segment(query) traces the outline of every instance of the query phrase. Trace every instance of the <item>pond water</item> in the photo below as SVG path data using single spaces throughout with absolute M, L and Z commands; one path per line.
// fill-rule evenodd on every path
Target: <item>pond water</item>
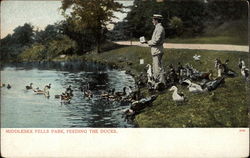
M 124 119 L 122 110 L 127 109 L 130 105 L 121 106 L 119 102 L 109 101 L 100 98 L 101 91 L 107 91 L 110 89 L 114 88 L 118 91 L 122 91 L 124 86 L 132 86 L 134 89 L 135 82 L 132 76 L 128 75 L 123 71 L 114 70 L 103 65 L 83 62 L 44 62 L 40 63 L 27 63 L 8 65 L 4 66 L 1 70 L 1 83 L 10 84 L 11 88 L 7 90 L 6 86 L 1 88 L 1 127 L 5 128 L 69 128 L 74 127 L 78 128 L 83 127 L 136 127 L 133 123 L 129 122 Z M 50 98 L 47 98 L 43 95 L 37 95 L 31 90 L 26 90 L 25 86 L 31 83 L 34 83 L 33 88 L 40 87 L 38 88 L 42 89 L 51 82 Z M 70 104 L 62 104 L 60 99 L 56 99 L 53 95 L 58 95 L 65 91 L 65 89 L 71 84 L 73 91 L 73 97 L 71 100 Z M 79 87 L 87 85 L 88 82 L 90 86 L 90 89 L 94 95 L 92 99 L 84 98 L 82 93 L 79 89 Z

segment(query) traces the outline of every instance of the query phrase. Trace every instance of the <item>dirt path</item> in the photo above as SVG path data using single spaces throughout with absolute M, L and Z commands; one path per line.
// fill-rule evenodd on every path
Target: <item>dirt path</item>
M 191 49 L 208 50 L 215 50 L 232 51 L 236 51 L 249 52 L 249 46 L 230 45 L 222 44 L 182 44 L 168 43 L 164 43 L 164 48 L 179 49 Z M 119 42 L 114 42 L 121 45 L 131 45 L 131 42 L 129 41 L 117 41 Z M 132 45 L 142 46 L 143 47 L 147 47 L 147 45 L 145 44 L 141 44 L 140 42 L 134 41 L 133 40 Z

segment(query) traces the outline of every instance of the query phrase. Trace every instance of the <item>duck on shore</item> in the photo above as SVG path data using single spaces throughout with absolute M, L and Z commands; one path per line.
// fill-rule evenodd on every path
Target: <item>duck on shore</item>
M 184 81 L 182 81 L 188 84 L 188 85 L 189 92 L 196 93 L 200 93 L 205 92 L 208 90 L 206 88 L 204 89 L 199 85 L 195 83 L 193 83 L 189 80 L 187 79 Z
M 207 89 L 209 91 L 211 91 L 217 89 L 221 84 L 225 83 L 225 77 L 218 77 L 214 80 L 206 82 L 204 85 L 201 86 Z
M 249 79 L 249 69 L 244 66 L 244 67 L 241 68 L 241 73 L 243 77 L 245 80 L 246 81 L 250 80 Z
M 152 66 L 149 64 L 146 65 L 147 71 L 147 83 L 149 84 L 153 84 L 154 80 L 153 79 Z
M 178 93 L 178 90 L 176 86 L 172 86 L 169 90 L 169 91 L 173 91 L 172 97 L 173 101 L 178 102 L 182 102 L 186 99 L 185 98 L 183 93 Z
M 200 61 L 200 57 L 202 56 L 195 54 L 193 57 L 194 60 L 196 61 Z
M 241 67 L 246 67 L 244 60 L 241 58 L 240 57 L 238 66 L 241 70 L 243 68 Z

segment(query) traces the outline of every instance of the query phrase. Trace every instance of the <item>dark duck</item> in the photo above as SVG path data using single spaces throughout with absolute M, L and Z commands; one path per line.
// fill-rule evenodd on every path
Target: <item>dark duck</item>
M 28 90 L 33 89 L 32 85 L 34 84 L 32 83 L 29 84 L 31 85 L 26 86 L 26 90 Z

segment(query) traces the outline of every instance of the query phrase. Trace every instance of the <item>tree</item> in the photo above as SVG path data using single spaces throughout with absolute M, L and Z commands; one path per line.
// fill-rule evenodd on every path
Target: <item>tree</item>
M 100 45 L 103 39 L 103 30 L 105 29 L 107 24 L 112 21 L 112 18 L 115 18 L 113 12 L 122 12 L 122 9 L 123 5 L 113 0 L 63 0 L 61 9 L 62 9 L 64 14 L 66 18 L 71 18 L 74 25 L 74 30 L 82 32 L 87 30 L 91 32 L 95 39 L 97 51 L 99 54 L 100 50 Z M 70 16 L 66 14 L 66 10 L 70 8 L 71 10 Z
M 190 36 L 193 36 L 198 33 L 201 33 L 204 26 L 203 24 L 204 16 L 204 12 L 205 4 L 203 0 L 194 0 L 190 1 L 182 0 L 169 1 L 165 0 L 166 1 L 160 0 L 135 0 L 130 12 L 128 14 L 126 18 L 129 28 L 133 35 L 133 37 L 137 38 L 141 36 L 146 36 L 146 38 L 151 38 L 152 33 L 154 28 L 151 18 L 153 14 L 161 14 L 164 18 L 162 22 L 163 25 L 166 30 L 166 37 L 174 36 L 178 36 L 182 34 L 180 33 L 176 34 L 176 33 L 170 25 L 170 21 L 173 17 L 177 17 L 182 20 L 183 28 L 183 32 L 190 32 Z
M 62 36 L 63 30 L 62 25 L 60 23 L 56 23 L 52 25 L 47 25 L 45 29 L 40 31 L 36 31 L 35 34 L 35 39 L 34 37 L 35 42 L 39 43 L 43 43 L 43 44 L 51 40 L 53 40 Z
M 14 35 L 13 33 L 12 37 L 16 44 L 17 43 L 23 46 L 24 45 L 28 45 L 32 44 L 34 36 L 33 26 L 30 24 L 25 23 L 23 26 L 18 26 L 18 27 L 14 29 Z

